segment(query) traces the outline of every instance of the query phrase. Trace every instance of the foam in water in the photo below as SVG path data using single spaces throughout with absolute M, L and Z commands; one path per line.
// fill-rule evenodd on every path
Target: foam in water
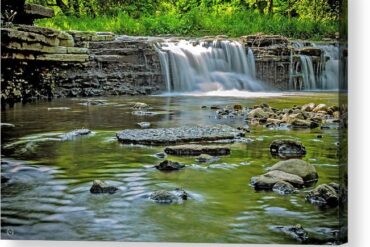
M 228 90 L 237 89 L 237 90 L 258 91 L 268 90 L 268 88 L 264 83 L 256 79 L 255 64 L 254 56 L 252 50 L 248 48 L 247 55 L 244 48 L 238 41 L 218 40 L 211 42 L 206 41 L 196 42 L 182 40 L 178 42 L 166 42 L 157 45 L 157 50 L 159 55 L 163 77 L 166 84 L 168 92 L 204 92 Z

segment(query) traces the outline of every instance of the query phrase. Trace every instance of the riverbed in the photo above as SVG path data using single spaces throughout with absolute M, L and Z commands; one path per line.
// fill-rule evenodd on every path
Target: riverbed
M 162 128 L 201 125 L 225 124 L 236 127 L 245 125 L 245 116 L 231 119 L 217 118 L 213 110 L 201 106 L 240 104 L 247 107 L 263 103 L 279 109 L 312 102 L 338 106 L 338 94 L 329 92 L 279 93 L 270 94 L 228 95 L 219 94 L 207 95 L 177 95 L 133 97 L 81 98 L 57 99 L 50 102 L 40 101 L 23 105 L 19 104 L 1 113 L 2 123 L 13 123 L 15 127 L 2 127 L 2 174 L 10 179 L 2 185 L 1 223 L 2 227 L 1 235 L 3 239 L 143 241 L 230 243 L 298 243 L 295 239 L 277 230 L 276 226 L 283 226 L 301 224 L 311 237 L 324 241 L 330 239 L 338 230 L 338 208 L 321 209 L 305 201 L 304 193 L 309 187 L 291 195 L 279 195 L 273 192 L 256 192 L 250 184 L 251 177 L 262 174 L 280 159 L 270 156 L 269 145 L 273 140 L 284 138 L 298 139 L 306 146 L 307 154 L 303 159 L 314 165 L 319 175 L 318 184 L 338 182 L 339 178 L 338 151 L 339 133 L 337 129 L 306 129 L 302 130 L 272 129 L 260 126 L 252 126 L 247 134 L 248 142 L 224 144 L 231 148 L 231 154 L 211 163 L 199 164 L 193 156 L 184 157 L 168 156 L 166 158 L 184 163 L 187 167 L 177 172 L 165 173 L 152 168 L 163 160 L 154 155 L 159 152 L 163 152 L 164 146 L 125 145 L 118 142 L 115 135 L 120 130 L 138 128 L 137 122 L 151 122 L 151 128 Z M 147 199 L 147 194 L 162 189 L 169 190 L 181 187 L 190 194 L 190 199 L 181 204 L 161 205 Z M 119 189 L 115 194 L 93 195 L 89 191 L 93 181 L 97 179 L 103 180 Z M 91 135 L 65 141 L 55 138 L 64 133 L 79 128 L 87 128 L 93 131 Z M 135 102 L 142 102 L 151 106 L 152 115 L 139 116 L 132 114 L 131 105 Z M 101 103 L 97 105 L 85 104 L 95 99 Z

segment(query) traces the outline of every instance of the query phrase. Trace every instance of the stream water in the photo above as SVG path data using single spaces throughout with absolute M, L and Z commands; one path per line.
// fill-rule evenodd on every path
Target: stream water
M 298 138 L 306 146 L 307 154 L 303 159 L 315 165 L 319 175 L 318 184 L 338 181 L 338 158 L 337 153 L 338 129 L 290 130 L 274 130 L 262 127 L 252 127 L 247 137 L 251 138 L 251 143 L 226 144 L 231 147 L 231 154 L 209 164 L 198 164 L 193 157 L 166 157 L 185 163 L 187 167 L 179 172 L 163 173 L 152 167 L 162 161 L 153 154 L 164 151 L 162 146 L 152 147 L 119 144 L 114 135 L 117 131 L 129 128 L 138 128 L 136 122 L 149 121 L 153 128 L 164 127 L 192 126 L 196 124 L 227 124 L 233 126 L 245 125 L 244 118 L 216 119 L 213 111 L 201 109 L 201 105 L 231 105 L 238 103 L 250 107 L 256 104 L 267 103 L 273 107 L 280 108 L 312 102 L 338 105 L 338 93 L 291 93 L 251 94 L 246 97 L 171 96 L 117 97 L 102 98 L 104 105 L 86 106 L 82 104 L 87 99 L 64 99 L 20 105 L 1 113 L 2 122 L 15 124 L 14 128 L 2 128 L 2 175 L 11 179 L 2 186 L 1 211 L 2 239 L 92 240 L 192 242 L 247 243 L 298 243 L 293 238 L 279 231 L 274 227 L 300 224 L 316 239 L 328 239 L 338 228 L 338 208 L 323 210 L 304 201 L 303 192 L 291 195 L 279 195 L 272 192 L 257 192 L 249 185 L 251 177 L 264 173 L 265 169 L 279 160 L 269 154 L 269 145 L 272 140 L 280 138 Z M 161 205 L 147 199 L 146 195 L 160 189 L 172 189 L 181 187 L 192 195 L 190 199 L 181 204 Z M 95 179 L 104 180 L 120 189 L 116 194 L 90 194 L 89 189 Z M 58 137 L 62 133 L 83 127 L 92 129 L 93 135 L 62 142 Z M 131 102 L 144 102 L 152 106 L 157 115 L 147 116 L 132 115 Z

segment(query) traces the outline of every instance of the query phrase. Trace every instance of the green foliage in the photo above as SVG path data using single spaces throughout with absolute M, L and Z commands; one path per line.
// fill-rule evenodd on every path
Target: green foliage
M 119 34 L 138 35 L 159 35 L 163 34 L 183 36 L 195 36 L 224 34 L 234 37 L 255 33 L 280 34 L 295 38 L 310 39 L 316 39 L 328 36 L 333 36 L 337 29 L 337 10 L 333 0 L 274 0 L 270 10 L 271 0 L 148 0 L 68 0 L 63 0 L 69 8 L 69 14 L 59 12 L 56 17 L 38 21 L 38 25 L 68 30 L 111 31 Z M 78 4 L 78 15 L 76 9 L 71 6 L 72 1 Z M 321 5 L 313 5 L 313 1 Z M 31 0 L 35 1 L 46 1 L 44 0 Z

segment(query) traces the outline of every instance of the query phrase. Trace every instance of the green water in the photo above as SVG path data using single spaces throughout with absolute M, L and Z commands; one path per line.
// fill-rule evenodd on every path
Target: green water
M 264 173 L 265 169 L 278 161 L 269 154 L 269 145 L 272 140 L 282 138 L 298 138 L 306 146 L 307 154 L 304 159 L 315 165 L 319 175 L 319 183 L 338 182 L 339 174 L 338 167 L 337 144 L 339 137 L 337 130 L 272 130 L 262 127 L 253 127 L 247 137 L 253 139 L 251 143 L 224 144 L 231 147 L 231 154 L 211 164 L 197 164 L 194 157 L 166 157 L 187 164 L 186 168 L 178 172 L 162 173 L 152 167 L 162 161 L 153 154 L 163 151 L 163 147 L 149 147 L 119 144 L 114 136 L 117 131 L 129 128 L 138 128 L 136 122 L 149 121 L 153 128 L 187 126 L 198 124 L 228 124 L 232 126 L 245 125 L 244 119 L 215 119 L 213 111 L 201 109 L 202 105 L 231 105 L 237 103 L 250 107 L 256 104 L 267 103 L 276 108 L 290 107 L 310 102 L 338 105 L 338 99 L 335 93 L 306 93 L 294 95 L 277 95 L 270 97 L 233 98 L 223 97 L 116 97 L 104 98 L 108 104 L 100 106 L 88 106 L 80 105 L 87 99 L 66 99 L 20 105 L 1 113 L 2 122 L 13 123 L 15 128 L 2 128 L 2 174 L 10 178 L 9 182 L 2 184 L 1 235 L 3 239 L 93 240 L 244 243 L 298 243 L 294 239 L 276 230 L 275 226 L 300 224 L 309 232 L 310 236 L 319 239 L 328 239 L 338 227 L 338 209 L 320 209 L 304 201 L 304 193 L 283 196 L 270 192 L 257 192 L 249 185 L 250 177 Z M 159 205 L 146 198 L 151 192 L 161 189 L 171 190 L 179 186 L 191 194 L 191 199 L 181 204 Z M 100 179 L 119 188 L 118 192 L 112 195 L 91 195 L 89 189 L 94 179 Z M 53 140 L 59 134 L 83 127 L 91 129 L 94 134 L 69 141 Z M 161 113 L 153 116 L 134 116 L 129 106 L 133 102 L 144 102 L 154 107 L 150 110 Z M 48 109 L 53 107 L 70 107 L 66 110 Z M 318 134 L 324 135 L 321 139 L 316 138 Z

